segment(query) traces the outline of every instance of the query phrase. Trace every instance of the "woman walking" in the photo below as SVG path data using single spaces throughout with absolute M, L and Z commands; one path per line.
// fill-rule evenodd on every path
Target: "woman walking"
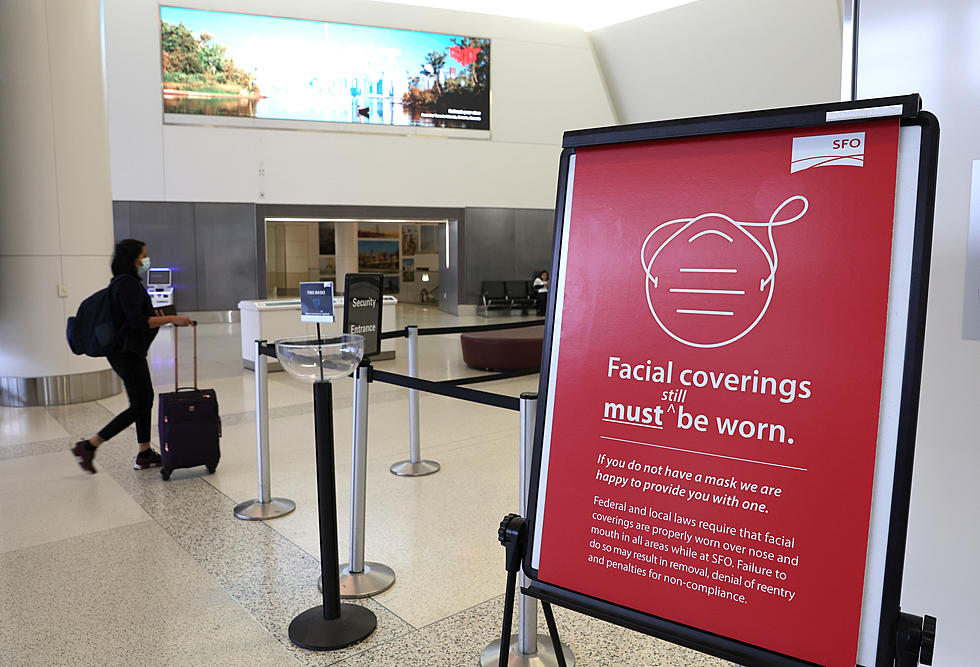
M 150 427 L 154 393 L 146 356 L 160 326 L 171 324 L 178 326 L 192 326 L 193 322 L 189 317 L 163 315 L 153 309 L 144 284 L 150 265 L 145 243 L 134 239 L 126 239 L 116 244 L 111 266 L 113 277 L 110 286 L 113 319 L 118 333 L 116 349 L 107 355 L 108 362 L 123 381 L 129 401 L 129 407 L 113 419 L 95 435 L 85 440 L 78 441 L 71 449 L 82 469 L 94 474 L 96 470 L 92 462 L 97 448 L 135 422 L 139 449 L 134 461 L 134 469 L 145 469 L 161 465 L 161 456 L 150 447 Z

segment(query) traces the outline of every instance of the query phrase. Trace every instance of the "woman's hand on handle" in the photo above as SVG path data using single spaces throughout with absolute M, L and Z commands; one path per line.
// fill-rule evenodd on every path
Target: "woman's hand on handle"
M 150 328 L 155 328 L 171 324 L 175 326 L 196 326 L 197 322 L 188 317 L 175 315 L 174 316 L 158 314 L 148 318 L 147 325 Z

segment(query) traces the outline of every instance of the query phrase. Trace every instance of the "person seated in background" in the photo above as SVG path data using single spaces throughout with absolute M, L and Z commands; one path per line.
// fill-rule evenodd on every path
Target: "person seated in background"
M 532 290 L 536 299 L 537 309 L 537 315 L 544 315 L 545 313 L 548 295 L 548 287 L 549 283 L 547 271 L 542 271 L 536 275 L 532 284 Z

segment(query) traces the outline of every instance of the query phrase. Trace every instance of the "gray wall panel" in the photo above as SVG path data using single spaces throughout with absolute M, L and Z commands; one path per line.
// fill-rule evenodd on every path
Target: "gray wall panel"
M 197 285 L 197 259 L 194 223 L 194 205 L 187 203 L 153 202 L 132 202 L 130 208 L 130 232 L 132 237 L 146 242 L 153 266 L 170 267 L 174 269 L 175 305 L 180 312 L 198 310 Z
M 514 211 L 510 209 L 486 208 L 467 208 L 465 220 L 465 238 L 464 243 L 465 265 L 463 277 L 464 281 L 464 303 L 478 303 L 480 299 L 482 280 L 516 280 L 515 253 Z
M 197 286 L 198 310 L 237 310 L 239 300 L 258 298 L 257 287 L 258 264 L 254 223 L 256 207 L 252 204 L 227 204 L 199 203 L 194 205 L 195 229 L 195 239 L 197 251 Z
M 457 220 L 450 228 L 451 266 L 448 272 L 440 267 L 440 291 L 446 311 L 454 312 L 458 304 L 478 304 L 482 280 L 530 279 L 535 271 L 550 267 L 554 219 L 553 210 L 488 208 L 449 209 L 406 207 L 301 206 L 226 203 L 113 202 L 115 240 L 132 236 L 147 242 L 155 265 L 174 267 L 177 306 L 180 311 L 237 309 L 238 300 L 265 297 L 264 217 L 424 218 Z
M 463 303 L 474 304 L 480 301 L 481 285 L 484 280 L 530 280 L 536 271 L 549 269 L 551 264 L 554 217 L 554 210 L 538 209 L 466 208 L 463 244 L 465 259 L 462 275 L 463 285 Z
M 130 228 L 130 212 L 131 202 L 118 202 L 114 201 L 112 205 L 113 207 L 113 218 L 114 238 L 116 242 L 131 237 Z
M 516 278 L 530 279 L 540 271 L 545 270 L 550 271 L 553 249 L 554 210 L 517 209 L 515 213 L 515 264 Z

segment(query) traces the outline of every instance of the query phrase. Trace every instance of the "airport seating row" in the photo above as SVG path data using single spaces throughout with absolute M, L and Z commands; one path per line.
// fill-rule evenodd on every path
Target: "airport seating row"
M 521 280 L 494 280 L 481 282 L 481 298 L 480 311 L 485 316 L 489 316 L 490 310 L 519 309 L 526 315 L 530 308 L 536 306 L 536 301 L 532 288 L 531 281 Z

